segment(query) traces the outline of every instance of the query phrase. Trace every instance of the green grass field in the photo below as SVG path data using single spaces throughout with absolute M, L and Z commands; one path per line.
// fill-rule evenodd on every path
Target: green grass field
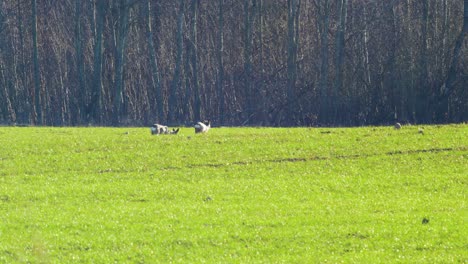
M 208 134 L 194 134 L 193 128 L 182 128 L 178 135 L 151 136 L 148 128 L 42 128 L 0 127 L 0 263 L 302 263 L 468 263 L 467 197 L 468 171 L 468 124 L 440 126 L 424 126 L 424 133 L 418 133 L 418 126 L 406 126 L 399 130 L 388 127 L 336 128 L 212 128 Z

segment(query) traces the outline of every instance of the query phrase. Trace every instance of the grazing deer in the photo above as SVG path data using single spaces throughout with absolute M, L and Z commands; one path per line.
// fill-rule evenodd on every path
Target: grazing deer
M 169 134 L 177 134 L 178 133 L 180 129 L 178 128 L 176 129 L 172 129 L 172 131 L 169 131 Z
M 210 125 L 210 121 L 208 120 L 206 120 L 202 122 L 198 122 L 194 127 L 195 129 L 195 133 L 205 133 L 209 130 L 211 126 Z
M 169 130 L 168 131 L 168 127 L 163 125 L 157 124 L 153 124 L 153 126 L 149 129 L 151 129 L 151 133 L 152 135 L 157 134 L 167 134 Z
M 168 127 L 163 125 L 158 124 L 154 124 L 150 129 L 151 129 L 151 133 L 152 135 L 157 134 L 176 134 L 178 133 L 180 129 L 179 128 L 175 129 L 173 129 L 170 131 Z

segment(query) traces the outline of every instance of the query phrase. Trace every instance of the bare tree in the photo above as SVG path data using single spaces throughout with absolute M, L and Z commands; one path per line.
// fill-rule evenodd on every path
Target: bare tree
M 34 94 L 35 102 L 35 122 L 39 124 L 43 124 L 42 115 L 42 109 L 41 94 L 40 71 L 39 66 L 38 44 L 37 33 L 37 0 L 32 0 L 32 31 L 33 53 L 34 75 L 34 84 L 35 90 Z
M 442 86 L 438 89 L 437 96 L 431 100 L 436 102 L 432 104 L 438 104 L 438 112 L 440 120 L 446 121 L 446 114 L 448 114 L 448 106 L 449 104 L 448 99 L 450 95 L 454 92 L 456 88 L 457 76 L 458 68 L 460 61 L 467 61 L 466 51 L 463 55 L 462 49 L 465 38 L 468 33 L 468 0 L 464 0 L 463 8 L 464 12 L 463 13 L 464 15 L 463 26 L 454 44 L 452 59 L 449 67 L 448 72 Z M 466 86 L 468 83 L 468 79 L 465 75 L 461 81 L 464 85 L 466 91 Z
M 16 107 L 18 109 L 22 109 L 22 117 L 18 116 L 20 122 L 27 123 L 30 121 L 31 115 L 31 109 L 34 104 L 34 98 L 31 93 L 30 89 L 26 88 L 28 84 L 29 78 L 26 68 L 26 62 L 25 39 L 24 27 L 23 10 L 23 5 L 22 1 L 17 1 L 16 5 L 17 11 L 17 21 L 19 44 L 19 78 L 17 86 L 15 88 L 15 94 L 19 97 L 25 98 L 23 105 L 18 104 Z
M 80 123 L 86 118 L 85 114 L 86 104 L 86 89 L 84 71 L 84 63 L 83 40 L 82 28 L 81 24 L 82 10 L 82 0 L 75 0 L 75 39 L 76 65 L 77 69 L 78 81 L 77 93 L 76 94 L 80 97 L 73 100 L 77 103 L 73 103 L 78 109 L 78 122 Z
M 256 0 L 244 0 L 244 81 L 245 97 L 245 101 L 246 119 L 244 123 L 249 123 L 254 113 L 254 99 L 252 79 L 253 70 L 252 61 L 252 56 L 253 24 L 253 18 L 255 14 L 255 6 Z
M 429 89 L 428 70 L 428 35 L 429 13 L 429 4 L 428 0 L 422 0 L 421 32 L 420 48 L 419 63 L 419 71 L 418 90 L 417 95 L 418 99 L 416 107 L 416 117 L 419 122 L 429 122 L 430 110 L 428 106 L 428 100 L 430 93 Z
M 338 112 L 338 106 L 340 105 L 339 98 L 339 92 L 343 89 L 344 75 L 344 67 L 345 45 L 346 24 L 347 16 L 347 10 L 348 0 L 338 0 L 337 12 L 339 17 L 338 28 L 336 35 L 335 46 L 335 57 L 336 73 L 335 80 L 334 89 L 332 93 L 332 97 L 333 111 L 334 116 L 335 118 Z
M 95 122 L 100 122 L 102 115 L 102 84 L 103 86 L 102 77 L 102 67 L 103 51 L 102 53 L 103 41 L 104 21 L 106 13 L 107 0 L 98 0 L 95 5 L 96 21 L 96 29 L 94 39 L 94 58 L 93 62 L 94 66 L 93 81 L 93 88 L 91 94 L 91 100 L 88 106 L 87 115 L 87 119 L 91 119 Z
M 156 48 L 154 42 L 154 36 L 151 24 L 152 24 L 151 11 L 151 0 L 148 0 L 147 3 L 143 3 L 147 18 L 146 29 L 150 56 L 151 72 L 152 80 L 156 94 L 156 102 L 158 118 L 161 123 L 165 121 L 163 98 L 161 83 L 160 78 L 159 65 L 158 60 L 156 54 Z
M 321 51 L 320 82 L 320 118 L 322 122 L 329 122 L 330 103 L 328 82 L 329 70 L 329 36 L 328 38 L 330 15 L 330 0 L 320 0 L 318 5 L 319 11 L 318 9 L 320 20 L 319 24 L 321 44 Z
M 225 119 L 225 107 L 224 84 L 224 0 L 219 0 L 218 3 L 219 7 L 218 8 L 218 24 L 217 47 L 217 51 L 216 55 L 218 67 L 217 78 L 217 93 L 219 109 L 218 108 L 219 116 L 219 122 L 224 125 Z
M 299 23 L 298 25 L 299 18 L 298 20 L 300 9 L 300 0 L 288 0 L 288 32 L 287 57 L 288 55 L 287 64 L 288 81 L 287 92 L 288 110 L 288 114 L 291 118 L 288 120 L 293 121 L 298 118 L 294 116 L 296 109 L 294 109 L 297 104 L 296 101 L 296 91 L 297 69 L 297 61 L 298 39 Z
M 185 0 L 179 0 L 179 13 L 177 19 L 176 47 L 176 55 L 175 68 L 171 86 L 169 101 L 169 105 L 168 122 L 175 122 L 178 117 L 179 107 L 177 97 L 178 97 L 180 81 L 181 77 L 181 73 L 183 46 L 183 25 L 185 13 Z
M 201 120 L 201 97 L 199 89 L 200 89 L 198 74 L 198 50 L 197 31 L 197 27 L 199 4 L 199 0 L 192 0 L 191 4 L 191 8 L 192 24 L 190 50 L 191 48 L 191 59 L 190 57 L 193 80 L 192 78 L 193 90 L 193 111 L 195 120 Z M 188 104 L 188 100 L 186 103 Z
M 130 0 L 119 0 L 119 22 L 117 42 L 116 53 L 116 77 L 115 84 L 114 107 L 114 125 L 118 125 L 120 123 L 120 119 L 124 111 L 123 106 L 125 104 L 124 100 L 124 73 L 125 57 L 126 41 L 128 32 L 129 24 L 129 15 L 131 6 L 130 4 Z
M 468 0 L 464 0 L 463 10 L 464 15 L 463 26 L 457 38 L 453 49 L 453 53 L 452 58 L 446 80 L 445 79 L 444 85 L 440 90 L 439 100 L 443 100 L 446 98 L 454 91 L 457 74 L 457 67 L 462 57 L 466 58 L 466 54 L 461 54 L 463 43 L 468 32 Z
M 16 123 L 16 114 L 14 109 L 13 109 L 11 97 L 9 91 L 7 77 L 5 71 L 5 66 L 6 62 L 3 55 L 5 52 L 6 46 L 3 38 L 0 41 L 0 100 L 5 103 L 0 106 L 0 121 L 2 113 L 4 117 L 10 123 Z M 5 36 L 5 30 L 4 26 L 6 21 L 2 10 L 0 10 L 0 34 Z M 0 0 L 0 8 L 2 5 L 3 0 Z

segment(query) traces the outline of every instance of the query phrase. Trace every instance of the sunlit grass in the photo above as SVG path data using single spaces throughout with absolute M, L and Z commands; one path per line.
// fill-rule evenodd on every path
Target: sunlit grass
M 41 262 L 63 263 L 78 262 L 108 263 L 113 262 L 148 263 L 187 262 L 296 263 L 395 263 L 463 263 L 467 261 L 466 195 L 468 163 L 468 125 L 448 125 L 444 126 L 425 126 L 420 134 L 417 126 L 406 126 L 399 130 L 388 127 L 338 128 L 212 128 L 208 134 L 195 134 L 192 128 L 182 128 L 178 135 L 151 136 L 148 128 L 0 128 L 0 263 Z

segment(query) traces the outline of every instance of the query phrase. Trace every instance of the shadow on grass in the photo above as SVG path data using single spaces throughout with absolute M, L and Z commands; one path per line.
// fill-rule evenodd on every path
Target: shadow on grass
M 360 154 L 346 155 L 324 156 L 300 157 L 287 158 L 269 159 L 258 160 L 248 161 L 237 161 L 229 163 L 222 163 L 200 164 L 194 164 L 188 165 L 185 167 L 194 168 L 200 168 L 207 167 L 216 168 L 229 166 L 234 165 L 247 165 L 257 163 L 286 163 L 303 162 L 319 160 L 346 159 L 355 159 L 372 157 L 379 156 L 383 156 L 406 155 L 422 153 L 435 153 L 455 151 L 467 151 L 468 147 L 465 146 L 457 148 L 433 148 L 427 149 L 411 150 L 401 151 L 401 150 L 382 153 Z

